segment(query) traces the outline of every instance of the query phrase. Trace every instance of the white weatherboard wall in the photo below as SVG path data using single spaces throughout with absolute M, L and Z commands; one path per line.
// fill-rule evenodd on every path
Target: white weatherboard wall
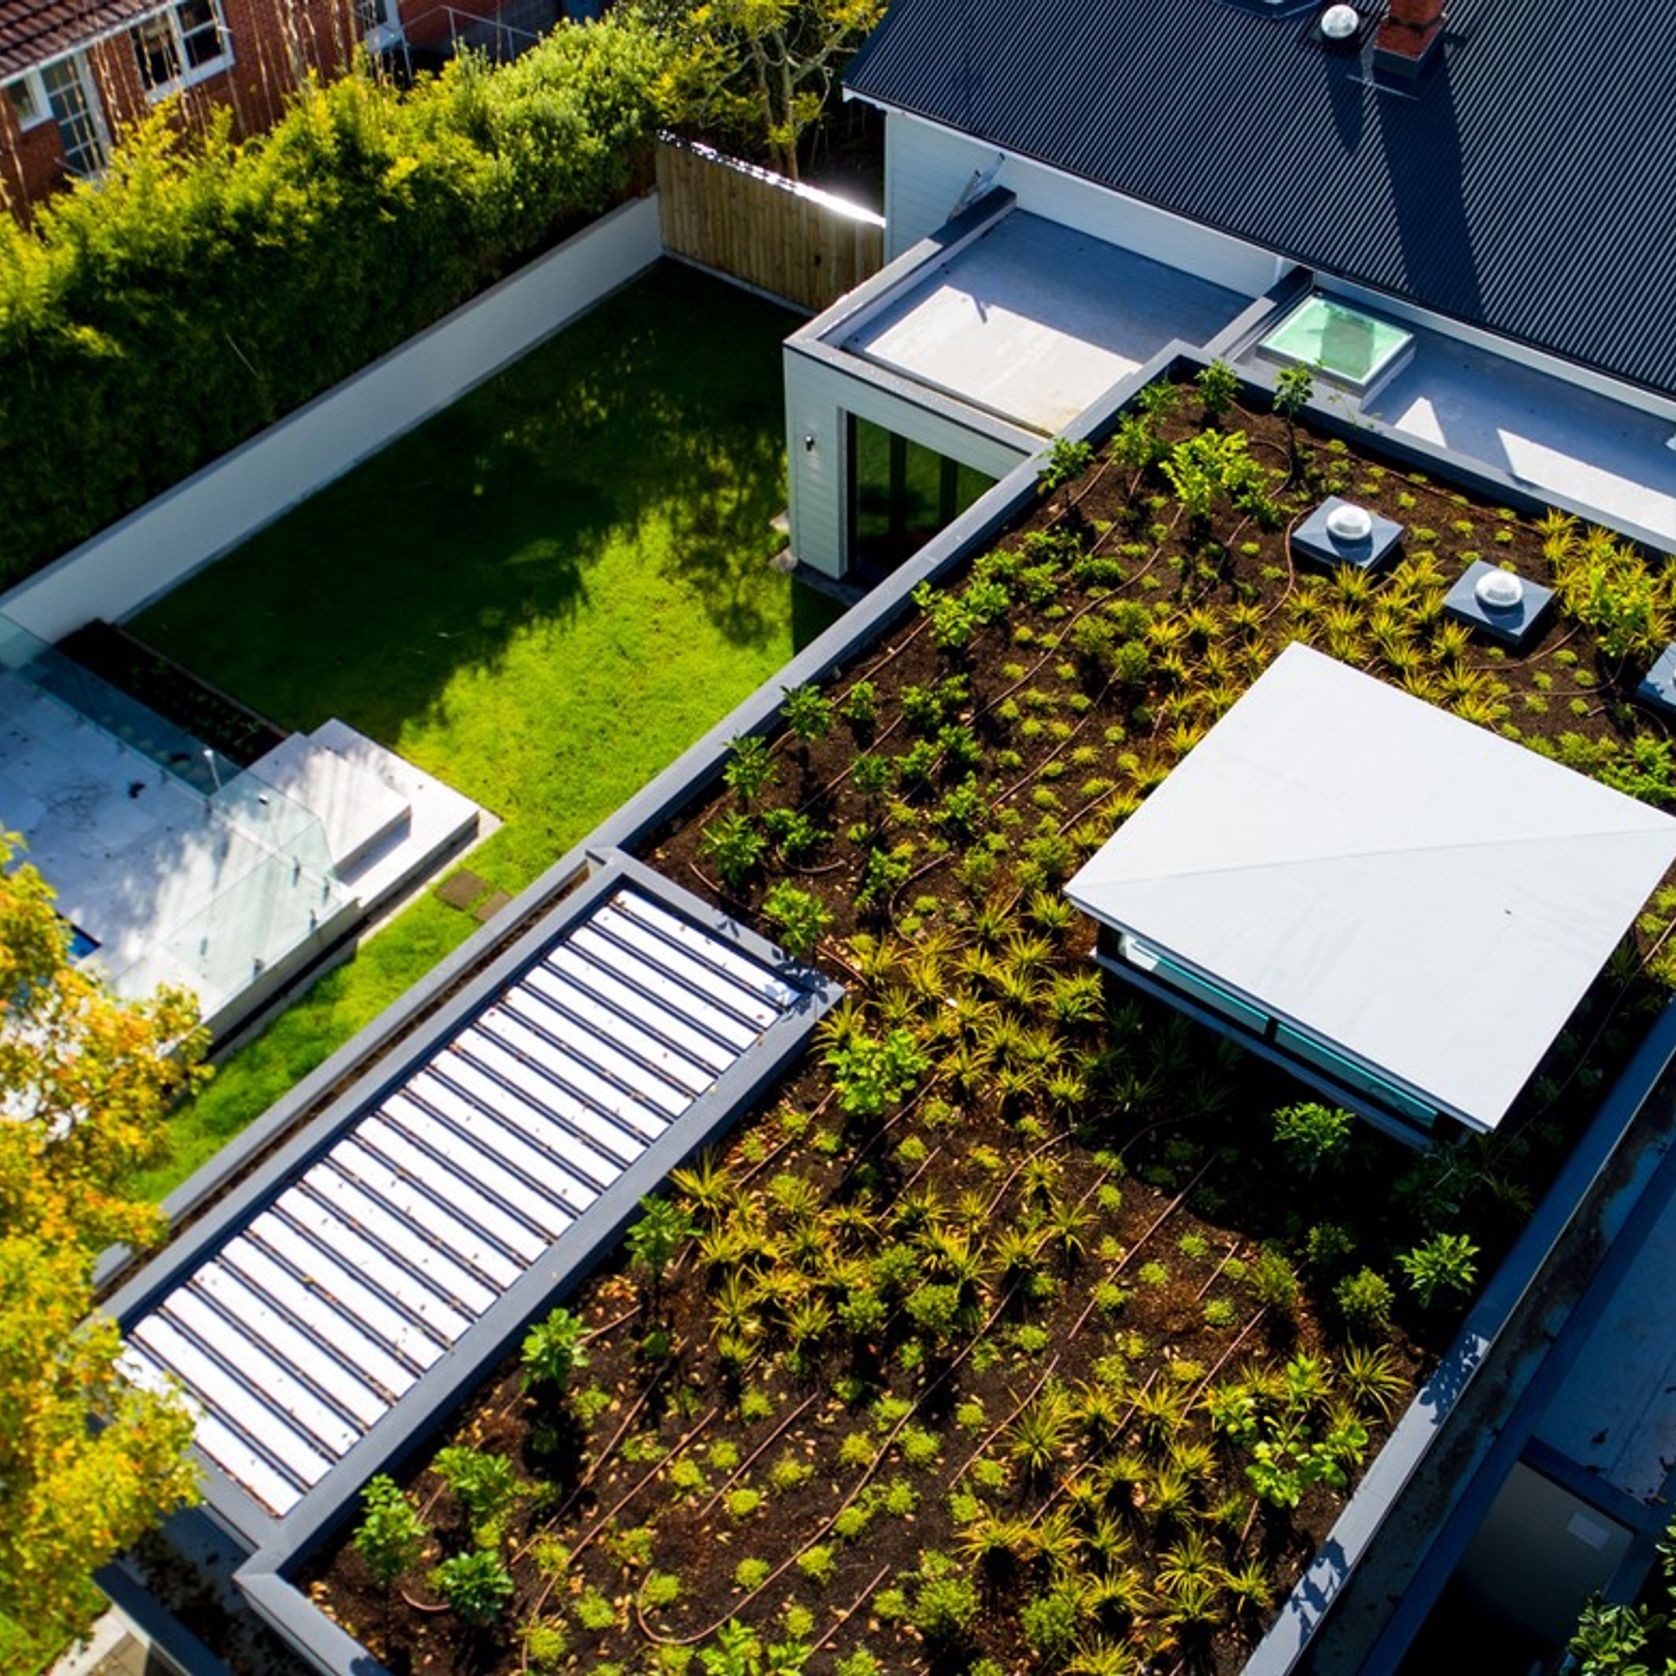
M 852 376 L 787 346 L 784 352 L 791 550 L 801 562 L 834 578 L 844 574 L 848 474 L 846 413 L 854 413 L 991 477 L 1002 478 L 1042 444 L 1020 431 L 1017 447 L 970 428 L 879 387 L 872 376 Z
M 886 258 L 887 262 L 948 223 L 957 209 L 993 186 L 1015 193 L 1019 207 L 1251 297 L 1266 291 L 1292 264 L 1253 245 L 998 148 L 922 118 L 886 110 Z M 986 176 L 979 190 L 972 190 L 975 176 Z
M 662 247 L 654 194 L 621 206 L 322 395 L 78 547 L 0 598 L 0 610 L 39 637 L 52 642 L 97 616 L 112 620 L 126 616 L 225 552 L 515 359 L 659 258 Z

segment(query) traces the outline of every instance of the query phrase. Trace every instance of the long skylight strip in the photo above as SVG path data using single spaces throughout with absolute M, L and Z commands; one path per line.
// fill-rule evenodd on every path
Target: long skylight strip
M 507 1135 L 504 1154 L 579 1212 L 599 1196 L 603 1183 L 615 1177 L 619 1167 L 575 1129 L 561 1123 L 552 1113 L 540 1113 L 458 1055 L 449 1060 L 446 1077 L 433 1064 L 408 1084 L 408 1094 L 476 1136 L 489 1125 Z
M 796 1007 L 801 992 L 764 965 L 636 892 L 622 892 L 611 899 L 609 910 L 628 917 L 649 928 L 768 1004 L 777 1016 Z
M 683 981 L 621 939 L 611 939 L 591 925 L 581 928 L 570 941 L 569 949 L 601 971 L 610 973 L 655 1002 L 663 1015 L 679 1018 L 706 1030 L 727 1047 L 733 1059 L 748 1050 L 763 1026 L 722 1005 L 706 991 L 699 973 L 696 981 Z
M 503 1162 L 510 1148 L 510 1138 L 501 1133 L 492 1147 L 431 1114 L 404 1089 L 385 1102 L 380 1114 L 434 1156 L 464 1167 L 474 1185 L 519 1218 L 548 1243 L 573 1222 L 575 1213 L 557 1197 L 538 1190 Z
M 694 1007 L 682 1006 L 679 1012 L 659 1004 L 645 989 L 627 983 L 622 975 L 587 959 L 576 949 L 566 944 L 549 955 L 545 962 L 531 971 L 525 980 L 539 990 L 545 983 L 561 981 L 594 997 L 623 1015 L 635 1016 L 713 1077 L 732 1065 L 739 1051 L 703 1027 Z
M 695 993 L 729 1012 L 760 1034 L 780 1015 L 778 1009 L 753 989 L 732 982 L 725 974 L 652 928 L 621 912 L 601 911 L 590 927 L 609 942 L 619 945 Z
M 632 1056 L 632 1063 L 665 1080 L 689 1102 L 715 1080 L 713 1071 L 693 1061 L 634 1021 L 626 1019 L 555 973 L 537 971 L 509 999 L 521 1013 L 549 1029 L 585 1031 L 592 1040 L 625 1057 Z
M 582 1031 L 532 997 L 522 1000 L 509 996 L 482 1014 L 477 1026 L 498 1037 L 533 1067 L 556 1078 L 591 1103 L 624 1120 L 649 1137 L 691 1104 L 691 1097 L 642 1065 Z

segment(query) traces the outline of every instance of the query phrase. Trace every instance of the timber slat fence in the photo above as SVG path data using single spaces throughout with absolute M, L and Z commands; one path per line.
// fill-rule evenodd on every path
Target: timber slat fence
M 873 212 L 696 144 L 667 138 L 659 143 L 656 166 L 662 240 L 666 249 L 813 312 L 820 312 L 882 267 L 884 220 Z

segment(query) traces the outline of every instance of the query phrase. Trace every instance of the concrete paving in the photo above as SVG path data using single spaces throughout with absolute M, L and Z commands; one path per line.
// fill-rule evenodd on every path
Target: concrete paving
M 222 1031 L 330 943 L 452 857 L 481 830 L 481 813 L 472 802 L 335 720 L 271 753 L 275 779 L 193 756 L 172 770 L 24 676 L 0 672 L 0 825 L 23 836 L 27 855 L 57 892 L 57 907 L 90 945 L 85 955 L 125 997 L 143 997 L 165 982 L 197 995 L 203 1019 Z M 323 823 L 303 797 L 319 804 L 330 818 Z
M 860 325 L 841 345 L 859 356 L 1020 425 L 1048 434 L 1059 430 L 1120 378 L 1135 370 L 1174 337 L 1202 344 L 1233 319 L 1248 302 L 1244 297 L 1041 217 L 1015 210 Z

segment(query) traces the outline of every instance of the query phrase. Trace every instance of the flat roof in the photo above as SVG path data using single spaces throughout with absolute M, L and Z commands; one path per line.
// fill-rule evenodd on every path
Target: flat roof
M 1384 1070 L 1483 1129 L 1498 1124 L 1676 855 L 1676 819 L 1302 645 L 1292 643 L 1067 886 L 1069 897 L 1088 914 L 1154 944 L 1277 1016 Z
M 1206 342 L 1240 312 L 1248 298 L 1034 214 L 1012 209 L 983 234 L 937 264 L 841 340 L 840 348 L 1046 436 L 1061 429 L 1113 384 L 1148 361 L 1171 339 Z

